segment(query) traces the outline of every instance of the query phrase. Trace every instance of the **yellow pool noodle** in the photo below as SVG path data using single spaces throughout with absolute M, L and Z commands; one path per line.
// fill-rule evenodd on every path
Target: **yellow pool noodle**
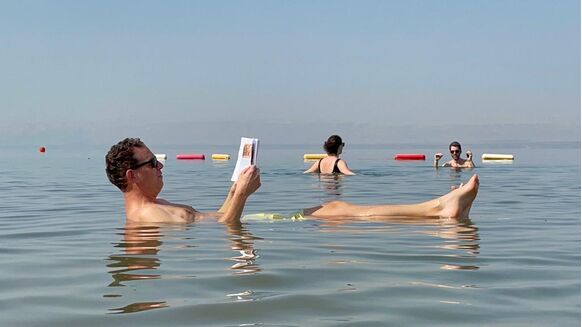
M 327 154 L 304 154 L 304 160 L 313 160 L 322 159 L 327 157 Z
M 514 155 L 510 154 L 491 154 L 485 153 L 483 154 L 482 155 L 482 160 L 514 160 Z
M 272 221 L 279 220 L 283 220 L 302 221 L 307 219 L 301 214 L 297 213 L 291 216 L 287 216 L 275 213 L 256 213 L 254 214 L 245 214 L 241 219 L 246 220 L 244 221 L 253 220 Z
M 155 154 L 156 159 L 159 160 L 166 160 L 167 158 L 167 154 Z
M 228 160 L 230 159 L 230 155 L 228 154 L 212 154 L 211 158 L 214 160 Z

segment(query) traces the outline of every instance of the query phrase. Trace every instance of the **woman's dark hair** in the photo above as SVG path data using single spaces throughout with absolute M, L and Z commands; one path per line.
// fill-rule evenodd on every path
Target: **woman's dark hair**
M 333 135 L 329 137 L 327 141 L 325 141 L 323 147 L 325 151 L 329 154 L 337 154 L 340 146 L 343 144 L 342 138 L 337 135 Z
M 125 177 L 125 172 L 137 163 L 137 159 L 134 158 L 134 147 L 145 147 L 145 144 L 138 138 L 126 138 L 115 145 L 111 147 L 110 151 L 106 154 L 106 170 L 107 176 L 111 183 L 118 187 L 123 192 L 125 192 L 127 188 L 127 181 Z

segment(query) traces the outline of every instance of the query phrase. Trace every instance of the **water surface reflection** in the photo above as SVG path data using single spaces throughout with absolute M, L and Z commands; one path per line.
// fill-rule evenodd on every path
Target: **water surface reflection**
M 406 228 L 411 227 L 419 227 L 410 231 L 410 233 L 427 235 L 435 237 L 440 240 L 434 247 L 455 252 L 440 256 L 452 261 L 442 264 L 440 268 L 444 270 L 478 270 L 479 266 L 475 265 L 459 264 L 458 261 L 466 261 L 466 259 L 473 259 L 478 256 L 480 250 L 478 229 L 474 224 L 470 218 L 458 219 L 447 219 L 430 217 L 422 218 L 410 218 L 402 217 L 398 218 L 390 217 L 391 218 L 384 217 L 349 219 L 345 217 L 337 217 L 337 219 L 327 219 L 321 223 L 321 232 L 344 233 L 350 234 L 357 233 L 395 233 L 399 235 L 406 234 Z M 375 225 L 371 228 L 367 225 L 354 225 L 349 223 L 364 221 L 379 223 L 384 223 L 381 226 Z
M 109 272 L 114 280 L 107 286 L 112 287 L 120 287 L 127 286 L 124 282 L 143 280 L 161 279 L 161 275 L 154 272 L 161 266 L 158 254 L 163 243 L 161 240 L 163 236 L 160 231 L 160 226 L 153 226 L 133 225 L 127 224 L 118 235 L 122 235 L 123 239 L 119 243 L 115 243 L 114 247 L 122 249 L 120 254 L 113 254 L 109 256 L 107 267 L 112 268 Z M 133 303 L 122 307 L 110 309 L 111 313 L 117 314 L 124 313 L 131 313 L 166 307 L 167 307 L 166 301 L 150 301 Z M 121 297 L 121 295 L 113 294 L 109 294 L 104 297 Z
M 122 254 L 113 254 L 109 256 L 110 263 L 106 266 L 114 269 L 109 271 L 113 278 L 113 282 L 108 286 L 112 287 L 125 286 L 123 282 L 128 281 L 148 279 L 159 279 L 160 275 L 152 273 L 146 273 L 143 271 L 155 270 L 161 265 L 157 255 L 162 244 L 161 238 L 164 236 L 160 233 L 160 226 L 128 226 L 118 234 L 123 235 L 123 240 L 113 246 L 116 248 L 121 248 Z M 140 274 L 135 272 L 140 270 Z
M 346 176 L 342 174 L 311 174 L 311 176 L 319 182 L 318 186 L 324 193 L 324 202 L 329 201 L 338 200 L 342 197 L 343 193 L 343 181 Z
M 128 223 L 118 234 L 123 237 L 118 243 L 114 243 L 115 248 L 120 249 L 119 253 L 109 255 L 107 266 L 113 280 L 107 287 L 113 288 L 130 286 L 129 282 L 163 279 L 159 271 L 161 267 L 160 252 L 165 240 L 168 236 L 164 234 L 176 230 L 182 233 L 191 229 L 192 225 L 179 226 L 171 225 L 153 226 Z M 242 223 L 234 223 L 226 226 L 230 248 L 236 253 L 227 260 L 235 262 L 229 268 L 235 275 L 252 274 L 262 271 L 257 262 L 259 256 L 258 251 L 254 247 L 254 241 L 261 238 L 253 236 Z M 116 314 L 137 312 L 168 307 L 170 305 L 163 299 L 148 299 L 148 301 L 135 302 L 119 307 L 109 309 L 110 312 Z M 102 296 L 106 298 L 122 298 L 123 294 L 115 292 Z M 185 240 L 190 238 L 180 239 L 180 246 L 184 245 Z
M 231 260 L 236 262 L 230 267 L 234 272 L 236 274 L 252 274 L 262 271 L 255 259 L 259 258 L 258 250 L 254 249 L 254 241 L 262 238 L 253 236 L 241 222 L 237 223 L 230 224 L 226 227 L 229 234 L 229 239 L 231 243 L 231 248 L 238 254 L 231 258 Z

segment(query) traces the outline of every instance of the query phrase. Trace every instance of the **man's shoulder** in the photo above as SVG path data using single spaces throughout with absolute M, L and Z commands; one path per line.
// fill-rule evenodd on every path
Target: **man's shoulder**
M 133 220 L 137 220 L 147 222 L 159 222 L 182 223 L 186 223 L 194 221 L 196 211 L 192 209 L 190 210 L 185 207 L 174 205 L 167 201 L 163 200 L 147 204 L 133 211 L 130 218 Z
M 148 203 L 132 211 L 131 216 L 132 220 L 149 221 L 162 221 L 167 219 L 170 214 L 166 209 L 165 211 L 164 205 L 159 203 Z

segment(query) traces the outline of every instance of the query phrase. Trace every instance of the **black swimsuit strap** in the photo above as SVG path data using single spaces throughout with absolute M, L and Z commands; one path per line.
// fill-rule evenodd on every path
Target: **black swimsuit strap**
M 338 158 L 337 158 L 334 164 L 333 172 L 336 173 L 340 173 L 341 171 L 340 172 L 338 165 L 337 167 L 338 162 L 342 159 Z
M 334 164 L 334 166 L 332 172 L 333 173 L 341 173 L 341 172 L 338 166 L 337 167 L 338 162 L 342 159 L 338 158 L 337 158 Z M 322 173 L 321 168 L 321 161 L 324 159 L 320 159 L 318 162 L 318 167 L 319 173 Z

